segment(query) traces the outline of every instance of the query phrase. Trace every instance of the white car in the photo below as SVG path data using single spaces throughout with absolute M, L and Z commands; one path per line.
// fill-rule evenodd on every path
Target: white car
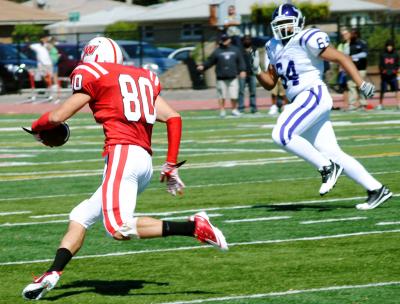
M 177 49 L 168 55 L 168 58 L 177 60 L 178 61 L 182 61 L 187 59 L 190 55 L 190 53 L 194 51 L 196 47 L 192 46 L 188 46 L 190 47 L 184 47 Z

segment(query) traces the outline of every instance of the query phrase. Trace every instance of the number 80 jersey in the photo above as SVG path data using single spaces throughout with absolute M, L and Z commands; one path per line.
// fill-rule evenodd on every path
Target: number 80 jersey
M 282 80 L 282 83 L 286 91 L 287 98 L 291 101 L 301 92 L 306 90 L 314 86 L 324 84 L 322 78 L 324 70 L 324 65 L 323 61 L 319 56 L 324 49 L 329 46 L 329 38 L 327 34 L 316 28 L 304 30 L 296 35 L 284 46 L 280 40 L 273 38 L 266 43 L 266 53 L 269 58 L 270 62 Z
M 161 88 L 157 75 L 146 69 L 132 67 L 111 63 L 100 63 L 92 62 L 90 63 L 82 63 L 75 68 L 71 75 L 71 82 L 74 93 L 83 93 L 89 95 L 91 98 L 89 105 L 93 113 L 96 122 L 102 124 L 105 136 L 105 147 L 104 154 L 107 154 L 109 146 L 120 144 L 128 144 L 141 146 L 151 154 L 151 143 L 152 129 L 156 119 L 155 101 L 160 92 Z

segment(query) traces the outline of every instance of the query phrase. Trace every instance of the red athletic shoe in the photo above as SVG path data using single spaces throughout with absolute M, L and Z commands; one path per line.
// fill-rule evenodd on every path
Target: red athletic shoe
M 33 282 L 27 285 L 22 292 L 23 298 L 29 300 L 38 300 L 42 298 L 47 292 L 55 287 L 60 277 L 62 272 L 53 271 L 51 272 L 46 272 L 41 277 L 35 278 Z
M 195 230 L 194 234 L 197 239 L 201 242 L 207 243 L 221 250 L 228 250 L 228 245 L 223 234 L 219 229 L 215 227 L 210 223 L 209 218 L 205 212 L 199 212 L 192 216 L 190 220 L 195 222 Z

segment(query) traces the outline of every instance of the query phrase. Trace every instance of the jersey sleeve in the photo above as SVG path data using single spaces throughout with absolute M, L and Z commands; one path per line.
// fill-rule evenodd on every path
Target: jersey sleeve
M 97 72 L 92 70 L 88 65 L 81 64 L 74 69 L 70 76 L 73 94 L 78 93 L 84 93 L 91 96 L 94 100 L 96 92 L 94 85 L 95 81 L 100 77 Z
M 324 32 L 318 31 L 320 30 L 315 30 L 310 33 L 306 38 L 305 36 L 305 45 L 308 50 L 316 57 L 319 56 L 322 51 L 330 45 L 330 40 L 328 35 Z
M 151 71 L 149 71 L 149 77 L 153 86 L 154 94 L 154 101 L 160 93 L 162 88 L 161 85 L 160 81 L 157 75 Z

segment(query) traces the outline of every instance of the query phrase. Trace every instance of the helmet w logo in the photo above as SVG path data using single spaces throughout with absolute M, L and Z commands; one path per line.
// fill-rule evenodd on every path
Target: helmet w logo
M 93 54 L 96 50 L 98 47 L 98 45 L 87 45 L 86 47 L 85 45 L 83 52 L 83 56 L 89 55 L 87 56 L 89 56 Z

